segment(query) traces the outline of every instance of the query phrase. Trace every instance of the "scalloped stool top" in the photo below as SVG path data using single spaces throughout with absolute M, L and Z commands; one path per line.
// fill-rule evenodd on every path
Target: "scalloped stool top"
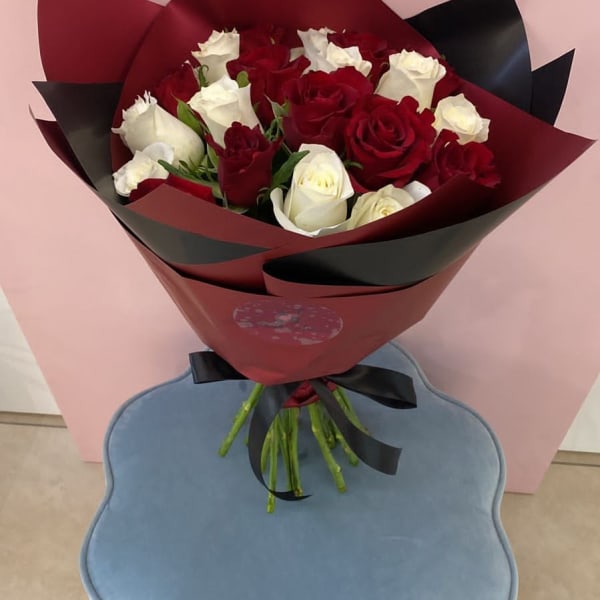
M 505 469 L 501 450 L 493 432 L 473 411 L 431 387 L 412 358 L 402 349 L 390 343 L 362 362 L 405 372 L 414 378 L 419 407 L 408 411 L 393 411 L 350 393 L 363 422 L 377 438 L 403 448 L 398 474 L 390 478 L 363 466 L 351 467 L 339 456 L 349 491 L 339 495 L 311 434 L 301 437 L 301 473 L 304 490 L 314 496 L 301 502 L 278 502 L 275 514 L 265 513 L 266 492 L 253 477 L 241 435 L 225 459 L 216 452 L 251 384 L 245 381 L 194 385 L 189 373 L 134 397 L 115 416 L 106 437 L 105 456 L 107 492 L 82 548 L 81 573 L 87 592 L 92 600 L 359 600 L 516 600 L 517 576 L 514 559 L 499 519 L 499 507 L 504 487 Z

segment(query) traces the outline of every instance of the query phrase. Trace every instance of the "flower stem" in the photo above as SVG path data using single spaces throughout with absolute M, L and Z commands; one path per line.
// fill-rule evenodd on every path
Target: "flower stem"
M 324 458 L 335 482 L 336 486 L 340 492 L 346 492 L 346 487 L 345 482 L 339 465 L 335 460 L 328 445 L 326 438 L 322 429 L 322 424 L 320 410 L 316 403 L 308 405 L 308 409 L 311 421 L 311 429 L 319 445 Z
M 303 492 L 301 483 L 298 450 L 298 439 L 300 408 L 292 408 L 288 411 L 290 426 L 290 455 L 293 484 L 293 490 L 296 496 L 302 496 Z
M 329 415 L 324 407 L 320 401 L 317 405 L 319 408 L 320 418 L 323 432 L 328 445 L 331 450 L 336 446 L 336 441 L 335 432 L 333 427 L 333 423 Z
M 261 471 L 264 473 L 266 470 L 267 464 L 267 460 L 269 453 L 271 443 L 271 439 L 273 434 L 270 428 L 265 438 L 261 452 Z
M 286 473 L 288 488 L 293 491 L 293 479 L 291 463 L 288 428 L 288 420 L 287 409 L 284 409 L 276 418 L 274 422 L 274 427 L 276 428 L 275 435 L 279 436 L 279 442 L 283 461 Z
M 349 463 L 353 466 L 357 466 L 360 462 L 358 457 L 349 446 L 340 430 L 334 422 L 331 423 L 334 429 L 336 439 L 341 446 L 348 459 Z
M 250 395 L 247 400 L 243 402 L 241 407 L 236 415 L 232 426 L 226 437 L 223 441 L 219 449 L 219 456 L 225 456 L 229 450 L 232 444 L 247 418 L 256 405 L 264 388 L 264 385 L 256 383 Z
M 349 420 L 358 428 L 365 433 L 368 433 L 368 431 L 360 421 L 349 399 L 342 388 L 338 386 L 334 392 L 333 390 L 333 394 L 337 401 Z
M 271 440 L 269 453 L 270 457 L 269 478 L 269 487 L 272 491 L 276 489 L 277 481 L 277 467 L 279 448 L 279 439 L 275 430 Z M 269 492 L 267 502 L 267 513 L 273 513 L 275 509 L 275 501 L 276 499 L 273 493 Z

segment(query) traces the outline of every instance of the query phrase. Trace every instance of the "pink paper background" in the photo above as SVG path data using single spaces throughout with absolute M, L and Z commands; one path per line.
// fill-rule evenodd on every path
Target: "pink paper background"
M 29 81 L 43 78 L 36 43 L 35 1 L 5 5 L 0 27 L 4 51 L 0 59 L 0 73 L 5 92 L 0 96 L 0 151 L 4 175 L 0 225 L 0 281 L 85 460 L 100 460 L 103 435 L 110 416 L 121 403 L 136 392 L 180 373 L 187 366 L 187 352 L 198 349 L 200 344 L 119 227 L 92 194 L 68 172 L 47 149 L 26 110 L 31 103 L 37 116 L 50 116 Z M 424 321 L 402 336 L 401 342 L 413 352 L 435 385 L 476 408 L 492 425 L 500 437 L 508 460 L 508 489 L 534 492 L 600 369 L 600 280 L 598 273 L 600 205 L 598 198 L 600 147 L 596 147 L 492 235 L 487 238 Z M 600 137 L 600 120 L 597 109 L 600 81 L 595 75 L 600 54 L 595 17 L 600 16 L 596 0 L 572 0 L 567 3 L 550 3 L 546 0 L 521 0 L 520 5 L 530 40 L 535 67 L 576 46 L 577 50 L 571 82 L 558 126 L 591 137 Z M 406 16 L 437 2 L 421 0 L 390 0 L 390 5 Z M 85 224 L 85 236 L 76 229 L 77 222 Z

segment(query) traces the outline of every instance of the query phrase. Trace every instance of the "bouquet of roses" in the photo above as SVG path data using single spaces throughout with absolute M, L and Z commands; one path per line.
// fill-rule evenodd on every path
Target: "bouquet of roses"
M 296 32 L 303 45 L 293 49 L 284 44 L 285 30 L 264 27 L 236 32 L 213 31 L 192 55 L 198 65 L 186 62 L 123 111 L 123 124 L 115 130 L 134 156 L 114 174 L 116 192 L 134 201 L 166 181 L 202 199 L 271 223 L 274 219 L 282 228 L 308 237 L 331 234 L 363 226 L 412 205 L 459 174 L 491 188 L 500 182 L 491 151 L 482 143 L 487 140 L 490 120 L 481 117 L 464 94 L 441 96 L 458 88 L 458 79 L 436 58 L 404 49 L 398 52 L 377 36 L 352 32 L 337 33 L 326 28 Z
M 360 459 L 382 472 L 395 473 L 399 451 L 368 436 L 343 389 L 348 388 L 394 408 L 413 407 L 416 399 L 409 380 L 398 373 L 357 364 L 364 357 L 424 317 L 480 240 L 590 146 L 591 141 L 553 128 L 568 79 L 572 52 L 532 73 L 523 26 L 514 0 L 494 0 L 482 6 L 467 0 L 453 0 L 404 21 L 380 1 L 307 0 L 299 7 L 261 0 L 249 8 L 234 0 L 174 0 L 164 9 L 140 0 L 105 1 L 90 20 L 75 0 L 60 0 L 70 10 L 58 12 L 54 2 L 39 0 L 40 47 L 48 81 L 37 85 L 56 117 L 56 123 L 37 121 L 51 148 L 109 207 L 198 335 L 213 351 L 191 355 L 196 382 L 246 378 L 259 382 L 239 412 L 220 452 L 224 454 L 252 410 L 248 447 L 253 470 L 274 497 L 301 498 L 297 445 L 299 412 L 306 406 L 314 434 L 340 491 L 346 487 L 330 447 L 339 442 L 353 465 Z M 275 492 L 278 455 L 286 467 L 289 492 Z M 74 37 L 82 43 L 82 52 L 74 57 L 70 50 Z M 112 51 L 103 52 L 109 29 Z M 269 483 L 262 480 L 270 458 Z

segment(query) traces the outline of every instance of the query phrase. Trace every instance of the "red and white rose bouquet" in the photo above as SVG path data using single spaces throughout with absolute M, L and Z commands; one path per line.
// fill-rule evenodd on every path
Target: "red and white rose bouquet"
M 37 122 L 51 148 L 108 206 L 196 332 L 214 352 L 191 355 L 196 381 L 248 378 L 258 382 L 223 444 L 223 454 L 252 409 L 249 446 L 252 468 L 260 481 L 269 455 L 273 466 L 280 453 L 287 468 L 289 492 L 275 492 L 276 467 L 270 467 L 269 493 L 289 499 L 302 496 L 297 461 L 298 412 L 306 406 L 318 441 L 340 490 L 345 486 L 330 447 L 339 441 L 352 463 L 362 460 L 384 472 L 394 473 L 399 452 L 367 435 L 343 390 L 348 387 L 396 409 L 414 406 L 414 391 L 400 374 L 356 365 L 360 360 L 422 318 L 482 239 L 593 143 L 553 127 L 567 83 L 572 52 L 532 73 L 523 24 L 514 0 L 496 0 L 469 7 L 469 19 L 462 18 L 467 0 L 452 0 L 404 21 L 380 1 L 316 0 L 281 5 L 271 0 L 259 0 L 249 5 L 232 0 L 172 0 L 164 9 L 143 0 L 108 0 L 90 9 L 73 0 L 39 0 L 40 47 L 48 82 L 37 83 L 57 122 Z M 82 51 L 73 55 L 75 40 Z

